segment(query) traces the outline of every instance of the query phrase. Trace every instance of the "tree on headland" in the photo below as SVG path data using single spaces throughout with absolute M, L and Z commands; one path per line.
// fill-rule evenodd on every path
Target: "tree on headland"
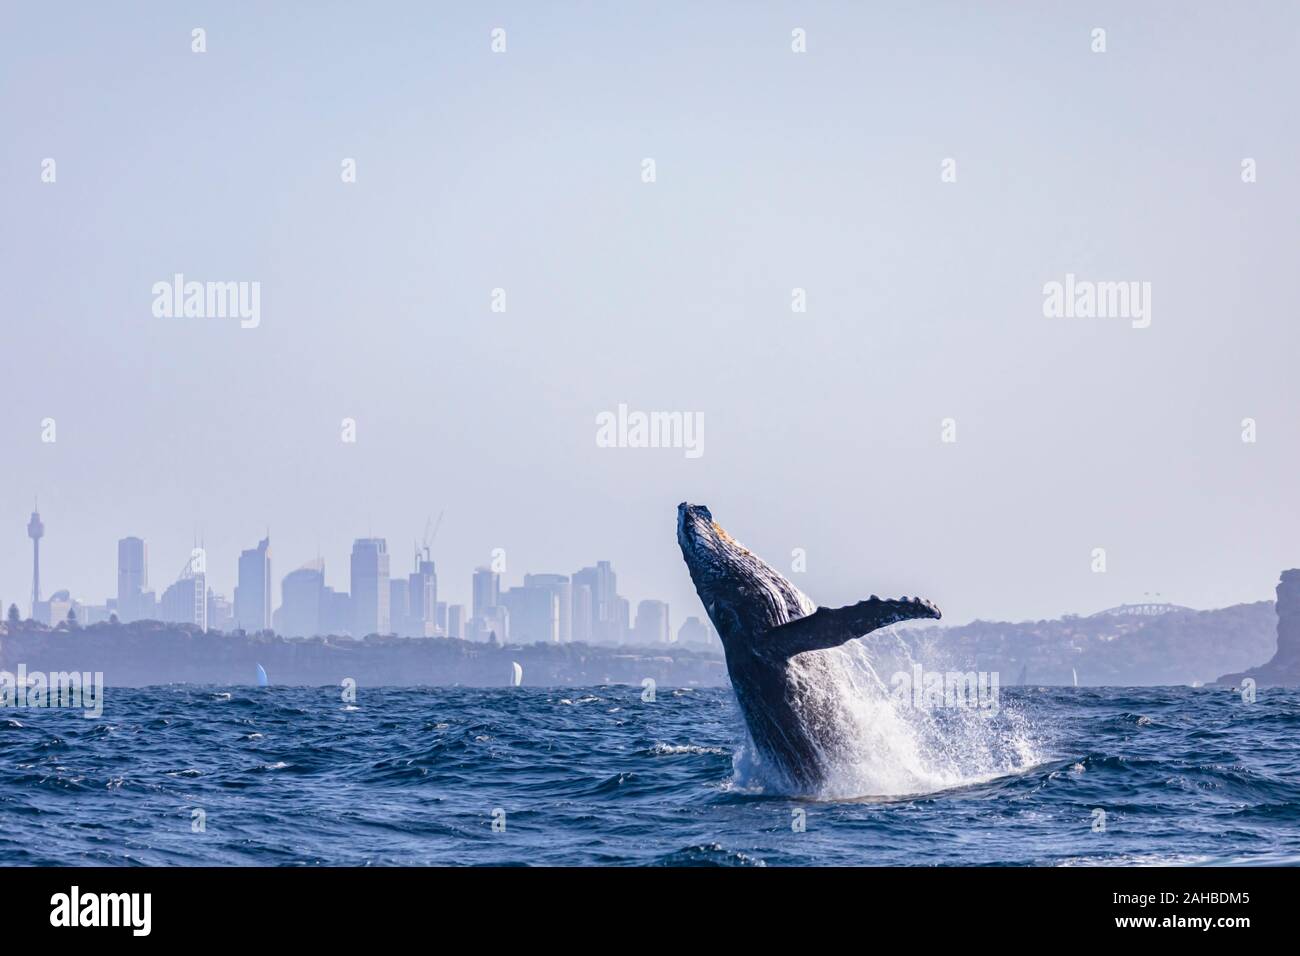
M 66 619 L 69 628 L 74 629 L 78 628 L 78 619 L 74 608 L 69 608 L 69 609 Z
M 16 604 L 11 603 L 8 610 L 7 618 L 9 625 L 17 625 L 21 623 L 21 616 Z

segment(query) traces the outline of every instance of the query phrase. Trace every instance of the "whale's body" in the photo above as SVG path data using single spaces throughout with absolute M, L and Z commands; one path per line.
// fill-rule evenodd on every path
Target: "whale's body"
M 839 609 L 819 607 L 783 576 L 722 530 L 706 507 L 684 503 L 678 508 L 678 541 L 699 596 L 722 641 L 731 682 L 759 757 L 774 767 L 788 784 L 804 792 L 815 792 L 827 777 L 828 765 L 841 745 L 836 684 L 829 678 L 830 663 L 822 652 L 892 623 L 913 618 L 940 618 L 937 607 L 919 598 L 884 600 L 876 597 Z

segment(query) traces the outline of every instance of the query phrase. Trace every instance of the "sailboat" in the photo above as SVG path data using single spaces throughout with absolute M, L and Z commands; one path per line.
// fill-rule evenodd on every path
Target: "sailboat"
M 1077 688 L 1079 686 L 1078 682 L 1077 671 L 1075 668 L 1072 668 L 1072 674 L 1073 686 Z
M 267 673 L 263 666 L 257 662 L 256 667 L 257 687 L 269 687 L 269 681 Z
M 1024 687 L 1027 683 L 1027 664 L 1023 664 L 1017 680 L 1017 684 Z
M 522 666 L 517 662 L 512 661 L 511 686 L 517 687 L 521 685 L 522 681 L 523 671 Z

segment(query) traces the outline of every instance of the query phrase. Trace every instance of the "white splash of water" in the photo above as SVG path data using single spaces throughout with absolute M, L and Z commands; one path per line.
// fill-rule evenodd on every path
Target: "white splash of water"
M 910 670 L 915 660 L 904 642 L 878 631 L 866 641 L 854 641 L 830 651 L 800 655 L 791 661 L 791 675 L 800 712 L 814 729 L 814 738 L 822 742 L 822 763 L 830 770 L 815 793 L 802 792 L 778 772 L 748 740 L 734 759 L 733 786 L 741 790 L 795 794 L 821 800 L 838 800 L 867 797 L 891 798 L 930 793 L 975 784 L 1026 770 L 1044 761 L 1029 722 L 1003 699 L 995 716 L 971 707 L 925 709 L 897 699 L 880 675 Z

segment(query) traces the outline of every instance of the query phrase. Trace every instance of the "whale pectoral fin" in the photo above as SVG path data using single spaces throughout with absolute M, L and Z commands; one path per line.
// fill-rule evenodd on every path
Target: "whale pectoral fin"
M 884 600 L 874 597 L 836 610 L 820 606 L 814 613 L 772 629 L 761 644 L 765 653 L 787 658 L 806 651 L 833 648 L 878 629 L 901 621 L 922 618 L 938 619 L 942 614 L 934 604 L 921 598 Z

